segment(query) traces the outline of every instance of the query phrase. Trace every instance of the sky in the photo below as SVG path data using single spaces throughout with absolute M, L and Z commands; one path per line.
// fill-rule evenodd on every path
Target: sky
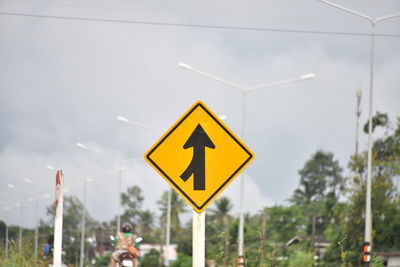
M 125 161 L 142 156 L 170 126 L 197 100 L 201 100 L 216 113 L 227 117 L 225 123 L 255 152 L 256 158 L 245 171 L 244 210 L 254 214 L 265 206 L 286 205 L 299 183 L 298 171 L 319 148 L 332 153 L 344 169 L 355 148 L 356 103 L 355 90 L 360 87 L 362 94 L 361 125 L 367 121 L 370 68 L 370 24 L 365 20 L 315 0 L 247 1 L 183 1 L 63 0 L 0 0 L 0 198 L 0 208 L 11 207 L 0 212 L 0 219 L 12 224 L 33 227 L 37 219 L 45 217 L 45 209 L 54 199 L 55 172 L 45 168 L 49 164 L 63 170 L 68 194 L 83 199 L 83 179 L 91 177 L 95 180 L 87 185 L 87 208 L 92 217 L 105 222 L 115 216 L 118 208 L 118 167 L 127 168 L 122 174 L 122 188 L 139 184 L 145 198 L 144 207 L 158 213 L 157 201 L 169 186 L 144 160 Z M 375 54 L 373 110 L 387 113 L 393 122 L 400 114 L 400 19 L 380 22 L 375 28 Z M 178 62 L 184 62 L 198 69 L 246 87 L 296 78 L 307 73 L 315 73 L 316 78 L 248 92 L 246 99 L 246 113 L 242 112 L 243 95 L 240 90 L 178 67 Z M 400 1 L 355 0 L 350 2 L 342 0 L 334 2 L 375 18 L 400 12 Z M 237 215 L 239 208 L 239 178 L 220 195 L 229 197 L 234 205 L 232 213 Z M 115 116 L 123 116 L 133 121 L 157 128 L 160 132 L 119 122 Z M 116 160 L 76 148 L 77 141 L 93 150 L 113 156 Z M 367 136 L 360 131 L 360 150 L 367 148 Z M 241 128 L 245 118 L 245 136 Z M 16 206 L 17 201 L 22 203 L 22 210 Z M 51 198 L 41 198 L 48 193 Z M 33 183 L 25 182 L 26 177 Z

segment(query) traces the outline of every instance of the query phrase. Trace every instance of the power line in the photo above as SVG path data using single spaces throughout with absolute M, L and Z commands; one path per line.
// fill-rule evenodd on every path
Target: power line
M 113 19 L 95 18 L 76 17 L 68 16 L 43 15 L 39 14 L 18 13 L 8 12 L 4 12 L 0 11 L 0 15 L 11 16 L 27 17 L 49 19 L 80 21 L 103 22 L 109 23 L 132 24 L 142 25 L 174 27 L 196 28 L 203 29 L 235 30 L 246 31 L 271 32 L 289 33 L 308 34 L 335 35 L 358 36 L 370 36 L 370 33 L 344 32 L 324 31 L 302 30 L 283 29 L 273 28 L 260 28 L 254 27 L 232 26 L 228 26 L 216 25 L 175 23 L 146 21 L 124 20 Z M 400 37 L 400 34 L 374 34 L 375 36 L 380 37 Z

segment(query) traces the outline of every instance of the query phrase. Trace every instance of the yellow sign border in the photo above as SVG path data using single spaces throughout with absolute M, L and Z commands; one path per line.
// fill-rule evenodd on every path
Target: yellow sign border
M 217 115 L 212 112 L 202 101 L 196 101 L 169 129 L 163 134 L 149 150 L 145 153 L 144 158 L 170 185 L 174 189 L 192 206 L 195 211 L 199 213 L 204 211 L 223 190 L 225 188 L 233 181 L 235 177 L 239 175 L 242 170 L 254 159 L 255 155 L 224 123 L 219 119 Z M 226 180 L 216 191 L 212 193 L 210 197 L 200 206 L 195 203 L 174 181 L 173 179 L 168 176 L 168 174 L 163 171 L 151 158 L 151 154 L 174 132 L 189 116 L 192 112 L 198 108 L 198 107 L 202 108 L 235 142 L 246 152 L 249 156 Z

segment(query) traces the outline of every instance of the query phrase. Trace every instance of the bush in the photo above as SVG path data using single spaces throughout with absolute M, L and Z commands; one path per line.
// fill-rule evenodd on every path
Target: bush
M 314 263 L 313 254 L 311 253 L 306 252 L 298 250 L 299 251 L 295 251 L 292 255 L 291 254 L 288 260 L 288 267 L 296 267 L 300 266 L 305 267 L 310 267 L 314 265 Z
M 173 263 L 172 267 L 192 267 L 192 257 L 189 256 L 185 254 L 179 254 L 178 259 Z
M 106 253 L 98 258 L 97 257 L 96 262 L 94 266 L 97 267 L 101 267 L 108 266 L 110 262 L 111 252 L 110 253 Z
M 142 262 L 141 260 L 141 265 L 147 267 L 159 267 L 160 265 L 160 252 L 154 249 L 151 249 L 143 258 Z

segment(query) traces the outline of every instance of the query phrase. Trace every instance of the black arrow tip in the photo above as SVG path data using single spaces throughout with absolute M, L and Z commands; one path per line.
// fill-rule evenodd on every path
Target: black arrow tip
M 185 149 L 192 147 L 208 147 L 214 149 L 215 147 L 214 143 L 211 140 L 205 131 L 199 123 L 191 135 L 186 142 L 183 147 Z

